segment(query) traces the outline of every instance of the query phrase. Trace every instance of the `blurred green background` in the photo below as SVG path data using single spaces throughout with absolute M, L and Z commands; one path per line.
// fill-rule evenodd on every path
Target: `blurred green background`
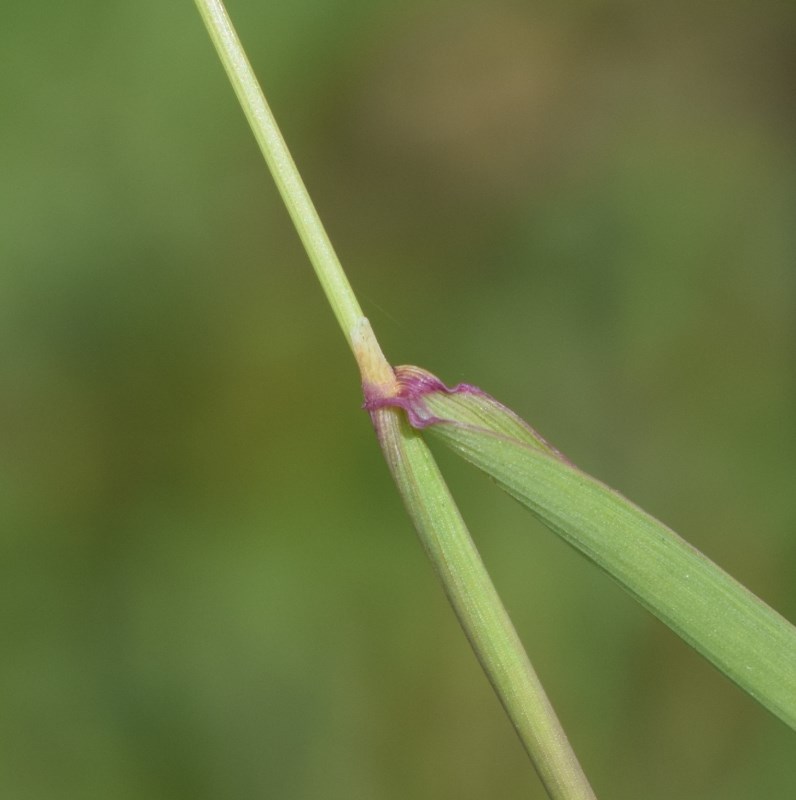
M 391 485 L 361 403 L 356 371 L 191 2 L 9 4 L 1 31 L 0 225 L 0 796 L 11 800 L 283 798 L 307 799 L 543 797 L 540 786 L 454 621 Z M 796 5 L 780 2 L 410 3 L 230 0 L 229 8 L 326 225 L 390 359 L 428 367 L 448 382 L 474 381 L 519 411 L 573 460 L 659 516 L 789 618 L 796 619 L 796 224 Z M 455 495 L 598 794 L 614 798 L 785 798 L 796 790 L 796 738 L 617 588 L 478 474 L 439 452 Z

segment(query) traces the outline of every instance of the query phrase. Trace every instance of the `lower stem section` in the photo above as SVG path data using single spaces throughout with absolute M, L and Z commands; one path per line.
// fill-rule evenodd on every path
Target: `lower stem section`
M 378 437 L 393 476 L 426 551 L 476 655 L 508 715 L 550 796 L 556 800 L 589 800 L 595 797 L 541 684 L 531 664 L 434 460 L 421 436 L 409 426 L 402 411 L 384 407 L 371 413 Z

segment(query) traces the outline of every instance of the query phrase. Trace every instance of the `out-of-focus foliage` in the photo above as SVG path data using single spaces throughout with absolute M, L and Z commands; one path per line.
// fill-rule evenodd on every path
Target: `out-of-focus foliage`
M 453 620 L 397 499 L 360 404 L 357 374 L 191 3 L 13 4 L 0 27 L 0 222 L 0 795 L 17 800 L 260 797 L 307 799 L 541 797 L 540 787 Z M 795 619 L 796 215 L 796 9 L 789 3 L 517 3 L 230 2 L 229 7 L 319 209 L 389 357 L 426 366 L 450 382 L 469 379 L 512 405 L 572 459 L 671 525 L 785 615 Z M 498 586 L 599 794 L 616 798 L 720 800 L 789 796 L 796 782 L 793 735 L 481 477 L 439 454 Z

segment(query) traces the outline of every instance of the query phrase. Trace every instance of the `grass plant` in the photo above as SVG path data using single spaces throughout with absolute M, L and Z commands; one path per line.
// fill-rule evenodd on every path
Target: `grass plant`
M 414 367 L 390 367 L 346 277 L 220 0 L 195 0 L 342 331 L 359 365 L 365 398 L 384 456 L 409 514 L 470 643 L 552 798 L 595 797 L 495 590 L 452 497 L 422 436 L 426 430 L 492 477 L 556 533 L 588 557 L 725 674 L 791 727 L 796 727 L 796 628 L 664 525 L 615 492 L 579 470 L 514 413 L 477 388 L 465 383 L 450 389 L 429 373 Z

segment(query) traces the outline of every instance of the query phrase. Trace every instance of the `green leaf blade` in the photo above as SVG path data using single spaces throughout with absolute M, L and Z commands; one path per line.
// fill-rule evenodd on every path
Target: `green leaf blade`
M 465 384 L 450 390 L 439 384 L 430 391 L 416 392 L 417 368 L 398 368 L 402 392 L 409 405 L 409 418 L 489 475 L 558 535 L 603 569 L 641 603 L 731 679 L 790 726 L 796 729 L 796 628 L 673 531 L 614 490 L 575 467 L 514 414 L 485 393 Z

